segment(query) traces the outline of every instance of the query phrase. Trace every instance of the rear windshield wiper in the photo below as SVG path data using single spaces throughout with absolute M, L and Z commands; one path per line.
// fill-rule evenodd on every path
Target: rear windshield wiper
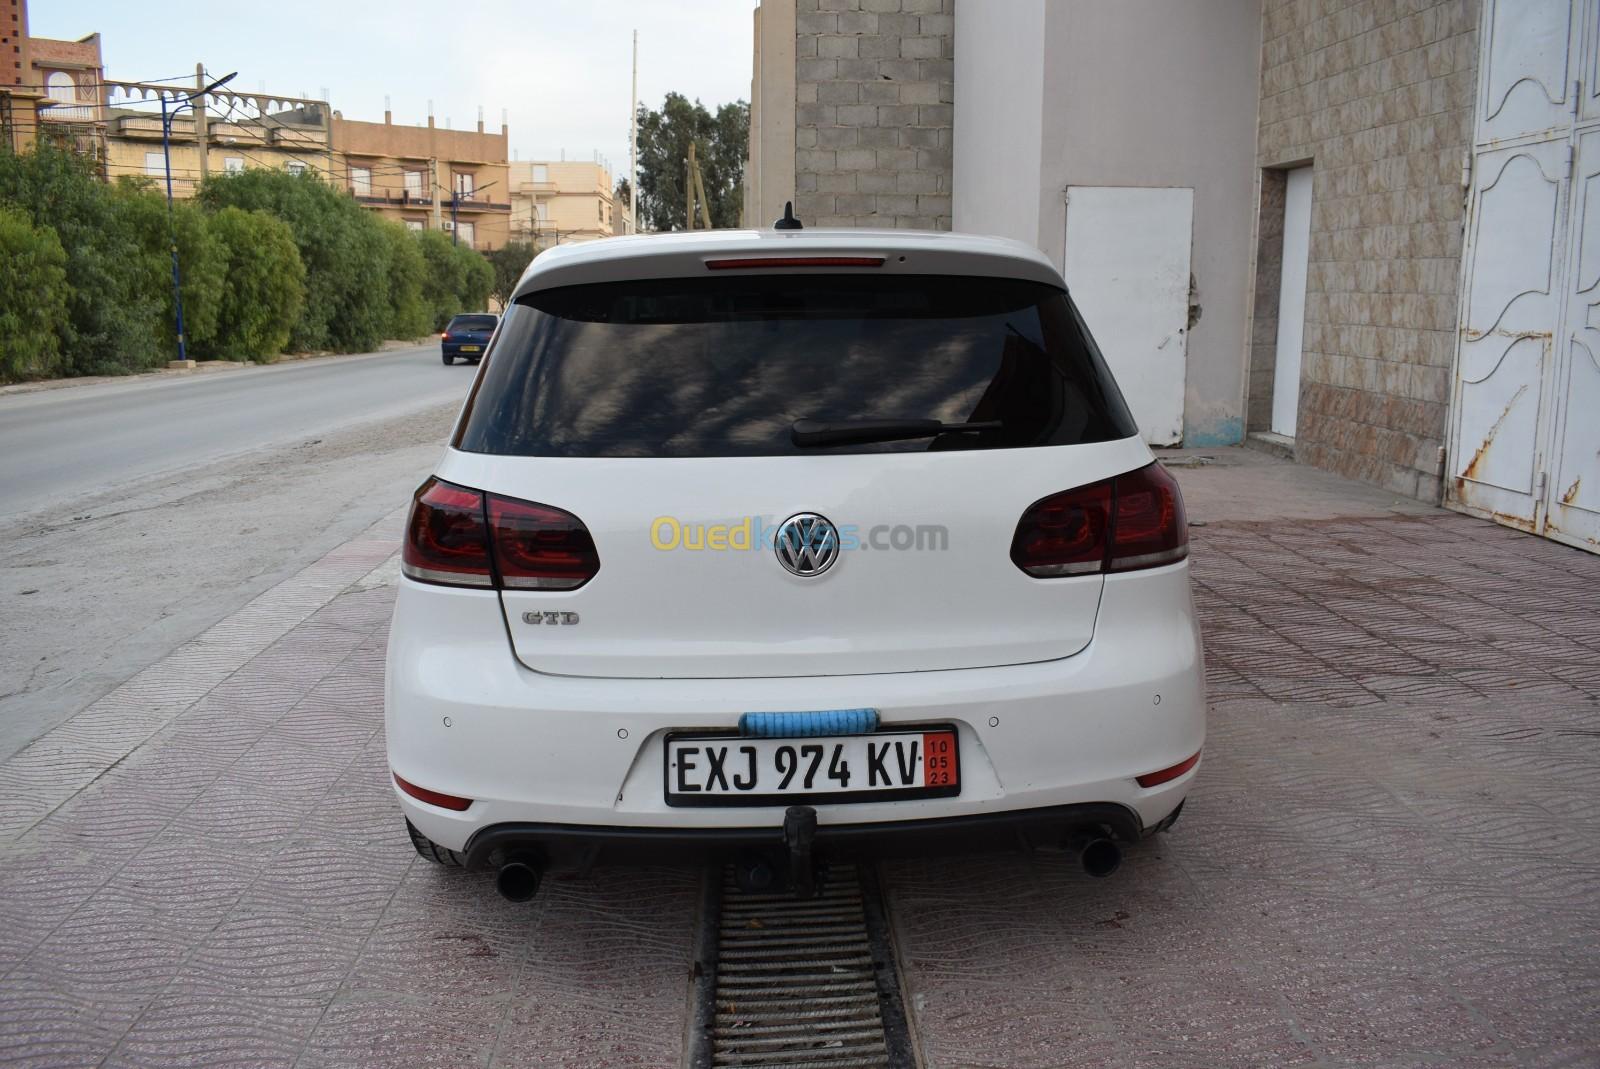
M 950 433 L 973 433 L 1003 429 L 999 420 L 951 423 L 930 419 L 877 419 L 822 421 L 803 418 L 794 422 L 791 429 L 792 443 L 798 447 L 822 447 L 838 445 L 907 440 L 937 436 Z

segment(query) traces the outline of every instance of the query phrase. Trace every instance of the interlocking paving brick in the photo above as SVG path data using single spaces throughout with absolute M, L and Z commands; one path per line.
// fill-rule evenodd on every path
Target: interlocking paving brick
M 1448 1066 L 1459 1069 L 1600 1064 L 1600 798 L 1593 790 L 1600 712 L 1600 560 L 1454 514 L 1353 508 L 1361 496 L 1295 502 L 1295 521 L 1229 521 L 1183 471 L 1193 513 L 1196 601 L 1206 624 L 1212 727 L 1199 782 L 1175 831 L 1132 850 L 1116 878 L 1091 882 L 1060 854 L 895 862 L 884 871 L 910 1005 L 927 1066 Z M 381 736 L 382 660 L 391 587 L 364 579 L 395 547 L 367 538 L 319 563 L 110 694 L 0 768 L 0 1064 L 36 1066 L 667 1066 L 680 1062 L 697 878 L 688 871 L 627 869 L 553 878 L 531 905 L 502 902 L 487 875 L 448 873 L 413 857 L 393 802 Z
M 1600 616 L 1600 559 L 1448 513 L 1206 526 L 1193 531 L 1197 603 L 1204 618 L 1213 709 L 1205 764 L 1182 819 L 1171 834 L 1136 848 L 1116 879 L 1090 883 L 1061 858 L 979 859 L 959 867 L 915 861 L 890 865 L 888 885 L 925 1056 L 930 1066 L 1003 1065 L 1014 1048 L 1025 1065 L 1150 1066 L 1405 1065 L 1600 1065 L 1600 836 L 1590 786 L 1600 758 L 1600 664 L 1590 644 Z M 1059 994 L 1061 1013 L 1046 1013 L 1040 992 Z

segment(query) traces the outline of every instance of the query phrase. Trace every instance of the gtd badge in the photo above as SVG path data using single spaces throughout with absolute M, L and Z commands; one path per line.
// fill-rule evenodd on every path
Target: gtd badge
M 574 625 L 579 624 L 579 614 L 575 612 L 561 611 L 530 611 L 523 614 L 524 622 L 533 625 L 553 626 Z

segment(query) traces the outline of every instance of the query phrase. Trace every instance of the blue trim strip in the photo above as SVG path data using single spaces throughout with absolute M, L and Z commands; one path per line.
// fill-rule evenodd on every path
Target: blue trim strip
M 877 710 L 869 708 L 855 709 L 784 712 L 748 712 L 741 715 L 739 725 L 741 735 L 753 737 L 810 737 L 867 734 L 877 730 L 879 719 Z

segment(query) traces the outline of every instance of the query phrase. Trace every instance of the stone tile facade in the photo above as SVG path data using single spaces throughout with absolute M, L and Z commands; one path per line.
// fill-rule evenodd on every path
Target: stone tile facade
M 954 46 L 954 0 L 796 0 L 796 211 L 804 222 L 815 225 L 951 229 Z
M 1439 450 L 1445 440 L 1465 210 L 1462 177 L 1470 139 L 1476 78 L 1478 5 L 1475 0 L 1267 0 L 1264 9 L 1258 166 L 1271 169 L 1308 162 L 1315 166 L 1302 376 L 1296 448 L 1300 460 L 1413 496 L 1436 500 L 1440 488 Z M 1257 289 L 1256 317 L 1276 316 L 1275 300 L 1264 308 Z M 1252 345 L 1263 336 L 1252 326 Z

